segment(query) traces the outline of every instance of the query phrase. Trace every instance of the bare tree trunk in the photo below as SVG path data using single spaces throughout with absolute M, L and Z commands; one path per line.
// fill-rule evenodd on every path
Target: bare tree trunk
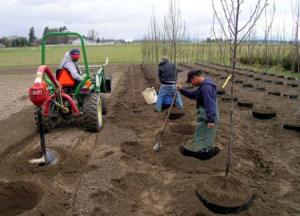
M 300 1 L 298 0 L 297 1 L 297 12 L 296 21 L 295 38 L 295 45 L 296 53 L 295 57 L 296 55 L 297 68 L 297 72 L 300 73 L 300 69 L 299 56 L 299 26 L 300 10 Z
M 232 157 L 232 146 L 234 142 L 234 123 L 233 119 L 234 113 L 234 100 L 233 102 L 234 94 L 234 89 L 235 71 L 237 60 L 237 53 L 238 47 L 244 40 L 252 30 L 256 23 L 267 6 L 267 0 L 258 0 L 255 6 L 255 10 L 251 13 L 250 17 L 242 27 L 239 27 L 239 22 L 241 10 L 241 6 L 244 2 L 244 0 L 233 0 L 229 1 L 223 0 L 219 0 L 219 4 L 222 8 L 220 13 L 217 12 L 215 3 L 213 2 L 216 0 L 212 0 L 212 4 L 215 15 L 225 36 L 226 40 L 234 43 L 230 45 L 231 72 L 232 77 L 231 80 L 231 86 L 230 90 L 231 94 L 230 124 L 230 135 L 228 147 L 227 152 L 227 160 L 225 172 L 225 175 L 228 176 L 230 168 Z M 224 20 L 219 17 L 223 14 L 223 18 L 227 21 L 227 25 L 224 25 L 222 20 Z

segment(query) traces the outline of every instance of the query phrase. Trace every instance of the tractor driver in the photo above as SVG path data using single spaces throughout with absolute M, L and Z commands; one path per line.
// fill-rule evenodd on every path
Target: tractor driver
M 84 79 L 83 74 L 79 69 L 78 64 L 78 60 L 80 57 L 80 50 L 76 48 L 75 48 L 65 53 L 64 57 L 58 69 L 62 69 L 64 68 L 68 70 L 75 81 L 78 83 Z

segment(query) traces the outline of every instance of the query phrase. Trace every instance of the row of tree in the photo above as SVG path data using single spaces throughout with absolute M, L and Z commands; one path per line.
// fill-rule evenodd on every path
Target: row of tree
M 217 58 L 213 60 L 226 65 L 230 66 L 231 83 L 230 88 L 231 103 L 229 120 L 230 124 L 230 129 L 227 153 L 227 159 L 225 174 L 227 177 L 229 172 L 232 158 L 232 147 L 234 143 L 234 123 L 233 118 L 234 110 L 235 80 L 237 63 L 242 52 L 246 50 L 247 60 L 244 62 L 251 65 L 255 56 L 255 43 L 253 43 L 255 35 L 255 27 L 259 19 L 264 16 L 265 20 L 265 35 L 263 47 L 263 57 L 265 60 L 263 63 L 266 68 L 270 65 L 270 55 L 276 52 L 271 50 L 269 41 L 275 13 L 275 3 L 271 4 L 273 0 L 255 0 L 253 10 L 251 10 L 248 17 L 241 11 L 247 11 L 245 3 L 245 0 L 212 0 L 213 16 L 213 21 L 211 34 L 214 39 L 205 41 L 199 39 L 195 42 L 191 42 L 189 33 L 183 20 L 182 20 L 180 11 L 177 5 L 177 0 L 169 0 L 169 8 L 167 13 L 161 22 L 158 22 L 154 14 L 151 20 L 149 30 L 145 35 L 145 39 L 142 47 L 143 61 L 144 64 L 158 64 L 160 55 L 168 55 L 172 62 L 180 61 L 190 63 L 190 59 L 198 61 L 208 56 L 213 56 L 212 52 L 215 52 Z M 293 46 L 288 50 L 291 54 L 289 58 L 294 62 L 293 71 L 299 71 L 299 40 L 298 35 L 300 11 L 300 0 L 295 0 L 293 11 L 295 25 L 293 33 L 294 41 Z M 279 46 L 277 50 L 283 48 Z M 205 59 L 209 61 L 212 59 Z
M 36 36 L 34 27 L 30 27 L 28 35 L 28 38 L 24 37 L 17 36 L 5 37 L 0 38 L 0 45 L 4 46 L 5 47 L 22 47 L 29 46 L 40 45 L 41 41 L 41 39 Z M 87 36 L 84 36 L 84 38 L 97 43 L 106 43 L 110 42 L 119 43 L 125 43 L 125 40 L 121 39 L 117 40 L 113 39 L 108 39 L 100 38 L 99 35 L 96 30 L 92 29 L 90 31 L 89 29 Z M 74 40 L 78 38 L 72 36 L 52 37 L 51 36 L 47 38 L 47 44 L 69 44 Z M 67 32 L 68 28 L 65 26 L 60 27 L 50 28 L 46 25 L 43 32 L 43 36 L 48 33 L 51 32 Z
M 31 46 L 40 44 L 41 40 L 36 37 L 34 26 L 29 29 L 28 38 L 21 36 L 16 36 L 4 37 L 0 38 L 0 44 L 5 47 L 20 47 Z M 67 31 L 67 27 L 65 26 L 57 28 L 51 28 L 45 27 L 43 35 L 44 35 L 49 32 L 63 32 Z M 48 41 L 49 44 L 66 43 L 69 41 L 69 38 L 63 37 L 58 39 L 56 38 L 52 38 L 50 37 Z
M 159 22 L 154 14 L 151 20 L 148 31 L 145 35 L 142 49 L 143 59 L 144 63 L 158 63 L 160 56 L 167 54 L 173 60 L 171 52 L 172 44 L 176 44 L 177 57 L 176 60 L 188 63 L 193 61 L 194 62 L 206 61 L 223 64 L 229 64 L 232 58 L 231 53 L 234 44 L 233 27 L 227 25 L 231 25 L 236 18 L 232 16 L 232 20 L 227 20 L 236 9 L 229 10 L 225 4 L 230 4 L 223 0 L 215 4 L 213 0 L 214 13 L 210 38 L 203 39 L 194 34 L 191 40 L 189 31 L 181 18 L 179 9 L 175 10 L 171 8 L 176 4 L 176 0 L 170 0 L 168 13 Z M 278 65 L 288 70 L 299 71 L 299 41 L 298 37 L 299 21 L 299 0 L 293 2 L 294 27 L 293 28 L 293 40 L 287 39 L 284 25 L 282 31 L 274 37 L 273 21 L 275 14 L 275 4 L 270 1 L 258 1 L 253 10 L 254 14 L 252 12 L 253 17 L 250 17 L 246 27 L 242 25 L 239 34 L 236 61 L 243 64 L 254 65 L 258 65 L 268 68 L 271 66 Z M 257 38 L 256 29 L 258 20 L 257 16 L 261 17 L 261 22 L 265 25 L 260 25 L 260 29 L 264 29 L 264 38 L 259 40 Z M 173 42 L 167 26 L 173 25 L 173 29 L 177 33 L 176 38 Z M 244 4 L 242 0 L 234 4 Z M 220 17 L 220 12 L 227 13 Z M 174 22 L 168 17 L 173 16 L 173 21 Z

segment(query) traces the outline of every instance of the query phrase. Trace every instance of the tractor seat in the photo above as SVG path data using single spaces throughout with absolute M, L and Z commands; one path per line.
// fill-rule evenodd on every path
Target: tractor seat
M 74 88 L 76 85 L 76 80 L 74 80 L 72 76 L 71 75 L 71 74 L 68 69 L 64 68 L 60 69 L 57 69 L 56 74 L 56 78 L 57 80 L 63 88 L 67 87 L 68 88 Z

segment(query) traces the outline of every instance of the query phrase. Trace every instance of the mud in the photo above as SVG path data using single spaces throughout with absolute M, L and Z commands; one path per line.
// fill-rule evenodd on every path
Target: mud
M 89 133 L 79 126 L 70 125 L 56 129 L 46 135 L 46 145 L 57 153 L 59 159 L 56 165 L 48 167 L 41 167 L 26 163 L 29 159 L 40 156 L 38 135 L 35 131 L 31 106 L 11 114 L 0 122 L 0 174 L 0 192 L 4 191 L 3 185 L 26 181 L 26 184 L 35 185 L 25 194 L 36 198 L 26 204 L 21 215 L 215 215 L 200 202 L 194 191 L 200 188 L 211 194 L 210 198 L 227 205 L 235 204 L 254 192 L 257 197 L 250 209 L 239 215 L 263 215 L 300 215 L 299 188 L 299 170 L 300 136 L 297 131 L 284 130 L 281 125 L 294 119 L 295 115 L 299 108 L 299 100 L 278 96 L 268 95 L 267 91 L 272 90 L 296 94 L 298 89 L 287 85 L 288 81 L 284 79 L 284 85 L 267 84 L 248 76 L 238 75 L 247 83 L 260 84 L 266 87 L 266 91 L 258 91 L 254 88 L 244 88 L 242 84 L 236 83 L 235 91 L 236 97 L 253 102 L 255 107 L 259 105 L 269 106 L 276 110 L 278 116 L 270 120 L 260 120 L 253 118 L 251 108 L 238 107 L 235 102 L 233 155 L 230 175 L 235 181 L 227 185 L 230 192 L 229 200 L 221 198 L 226 192 L 218 180 L 203 184 L 204 180 L 216 176 L 224 176 L 229 136 L 229 120 L 230 102 L 219 99 L 220 114 L 216 144 L 222 151 L 208 162 L 182 156 L 178 150 L 179 145 L 191 139 L 195 126 L 195 103 L 184 97 L 185 115 L 179 119 L 170 121 L 162 140 L 162 147 L 160 153 L 154 153 L 152 149 L 167 114 L 154 112 L 154 105 L 146 105 L 142 96 L 141 91 L 150 86 L 158 87 L 155 67 L 149 65 L 142 70 L 140 65 L 114 65 L 107 67 L 107 73 L 113 76 L 113 91 L 108 97 L 108 114 L 104 117 L 105 125 L 99 133 Z M 208 71 L 210 76 L 220 87 L 223 83 L 224 72 L 220 65 L 215 71 L 213 64 L 210 68 L 192 64 L 190 67 L 201 67 Z M 10 196 L 14 196 L 14 191 L 19 191 L 23 197 L 22 188 L 16 187 L 5 191 Z M 179 80 L 185 81 L 186 69 L 181 67 L 182 73 L 179 73 Z M 29 78 L 33 77 L 31 73 L 24 73 Z M 14 205 L 13 200 L 6 205 Z M 135 113 L 134 108 L 141 110 Z M 229 91 L 229 84 L 225 90 Z

